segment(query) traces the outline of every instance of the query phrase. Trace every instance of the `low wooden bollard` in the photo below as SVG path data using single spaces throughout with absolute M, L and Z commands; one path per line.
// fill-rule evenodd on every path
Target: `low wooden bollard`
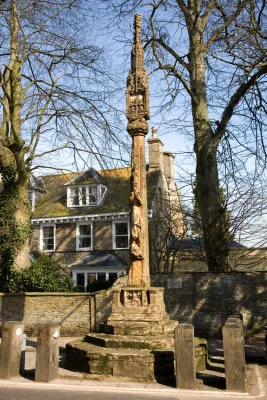
M 15 377 L 19 375 L 21 354 L 23 336 L 23 332 L 24 326 L 21 322 L 17 321 L 10 321 L 3 324 L 2 333 L 1 350 L 0 373 L 0 378 L 5 379 L 9 379 Z
M 189 324 L 179 324 L 175 330 L 175 342 L 176 364 L 176 388 L 195 389 L 195 378 L 196 374 L 195 361 L 194 331 L 193 325 Z
M 239 392 L 245 392 L 245 350 L 244 335 L 243 324 L 241 320 L 236 318 L 229 318 L 226 322 L 223 328 L 223 345 L 224 351 L 225 369 L 226 389 L 229 390 Z
M 57 323 L 51 323 L 49 324 L 44 324 L 38 328 L 38 334 L 36 356 L 35 382 L 49 382 L 54 379 L 58 377 L 59 350 L 59 340 L 60 328 Z

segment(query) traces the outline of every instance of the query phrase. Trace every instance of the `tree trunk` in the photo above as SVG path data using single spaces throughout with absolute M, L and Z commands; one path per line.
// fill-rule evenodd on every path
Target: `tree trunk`
M 196 17 L 195 23 L 191 30 L 190 37 L 190 81 L 192 93 L 192 112 L 194 127 L 195 141 L 194 148 L 197 160 L 196 171 L 196 195 L 202 224 L 203 234 L 209 272 L 223 272 L 228 270 L 228 243 L 226 231 L 225 211 L 223 208 L 220 193 L 219 181 L 216 156 L 218 143 L 215 139 L 214 134 L 209 119 L 206 94 L 205 69 L 205 50 L 202 41 L 202 34 L 198 18 Z
M 28 192 L 29 188 L 29 173 L 23 169 L 19 171 L 19 177 L 18 177 L 16 197 L 17 202 L 14 216 L 17 228 L 18 246 L 17 246 L 13 264 L 13 269 L 21 269 L 29 267 L 30 263 L 29 252 L 29 239 L 30 229 L 31 209 Z
M 19 168 L 15 158 L 6 156 L 8 151 L 2 148 L 0 152 L 0 171 L 2 176 L 3 186 L 2 192 L 0 193 L 1 227 L 0 253 L 2 282 L 6 280 L 12 268 L 17 269 L 27 268 L 30 264 L 29 253 L 29 239 L 31 211 L 28 193 L 29 173 L 23 167 Z M 22 157 L 21 155 L 18 159 Z
M 10 29 L 10 56 L 8 65 L 4 70 L 1 83 L 4 94 L 3 101 L 3 119 L 0 128 L 0 171 L 3 181 L 3 191 L 0 195 L 0 206 L 1 230 L 0 251 L 2 280 L 6 281 L 11 268 L 19 269 L 28 267 L 30 263 L 29 254 L 29 243 L 30 221 L 31 213 L 28 193 L 29 175 L 25 165 L 25 158 L 26 148 L 24 147 L 25 143 L 21 136 L 21 115 L 24 96 L 21 79 L 21 72 L 22 60 L 20 56 L 19 41 L 19 20 L 16 0 L 11 0 Z

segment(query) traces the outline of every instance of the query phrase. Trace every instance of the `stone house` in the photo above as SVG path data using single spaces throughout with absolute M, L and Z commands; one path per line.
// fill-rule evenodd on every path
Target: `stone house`
M 125 274 L 129 265 L 129 246 L 130 234 L 129 209 L 131 167 L 97 171 L 92 168 L 81 174 L 77 173 L 72 173 L 48 175 L 36 178 L 32 181 L 29 193 L 33 209 L 32 221 L 31 250 L 32 254 L 47 253 L 57 259 L 63 267 L 71 269 L 73 278 L 77 286 L 85 288 L 87 284 L 95 280 L 99 281 L 114 280 L 121 274 Z M 173 161 L 174 157 L 171 152 L 162 152 L 163 142 L 156 136 L 157 131 L 153 128 L 152 137 L 148 140 L 149 152 L 149 164 L 147 168 L 148 210 L 151 266 L 156 252 L 152 245 L 155 245 L 154 234 L 158 234 L 155 228 L 155 221 L 159 218 L 164 219 L 167 214 L 170 205 L 175 205 L 176 212 L 172 229 L 175 235 L 183 231 L 183 220 L 178 192 L 174 179 Z

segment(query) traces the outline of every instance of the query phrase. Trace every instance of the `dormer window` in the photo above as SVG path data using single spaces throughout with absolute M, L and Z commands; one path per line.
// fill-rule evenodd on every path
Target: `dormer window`
M 106 192 L 107 188 L 105 185 L 99 184 L 95 184 L 93 185 L 87 185 L 71 186 L 67 188 L 67 206 L 70 207 L 95 206 L 99 205 L 102 201 Z

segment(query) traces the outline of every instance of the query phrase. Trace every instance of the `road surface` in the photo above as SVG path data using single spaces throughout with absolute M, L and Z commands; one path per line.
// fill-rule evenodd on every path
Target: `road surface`
M 135 388 L 105 387 L 101 388 L 101 384 L 98 386 L 83 386 L 82 382 L 79 386 L 77 381 L 75 385 L 41 384 L 30 382 L 28 384 L 10 381 L 6 382 L 0 381 L 0 399 L 3 400 L 166 400 L 208 400 L 235 400 L 266 399 L 265 393 L 259 393 L 255 396 L 250 396 L 246 394 L 231 394 L 224 391 L 219 393 L 217 392 L 210 393 L 197 391 L 194 393 L 191 391 L 181 391 L 174 389 L 159 389 L 161 390 L 142 388 Z

